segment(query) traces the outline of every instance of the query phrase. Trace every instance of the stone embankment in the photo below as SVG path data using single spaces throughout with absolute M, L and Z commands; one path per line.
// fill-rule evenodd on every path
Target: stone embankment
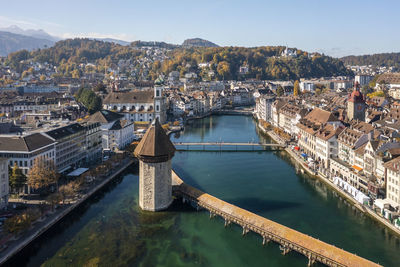
M 8 260 L 15 255 L 32 242 L 37 238 L 43 234 L 54 225 L 62 219 L 72 211 L 79 206 L 95 193 L 117 176 L 132 164 L 136 161 L 133 159 L 129 159 L 129 161 L 120 167 L 114 172 L 90 190 L 85 194 L 77 201 L 59 212 L 54 213 L 50 218 L 46 219 L 38 225 L 37 225 L 32 228 L 30 233 L 21 240 L 17 240 L 5 250 L 1 253 L 0 266 L 2 266 Z

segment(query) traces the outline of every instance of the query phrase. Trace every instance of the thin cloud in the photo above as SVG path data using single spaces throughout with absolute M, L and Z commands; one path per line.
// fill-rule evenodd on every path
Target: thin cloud
M 0 25 L 5 26 L 16 25 L 22 27 L 37 27 L 39 26 L 35 23 L 29 21 L 23 20 L 14 19 L 9 17 L 4 16 L 0 16 Z

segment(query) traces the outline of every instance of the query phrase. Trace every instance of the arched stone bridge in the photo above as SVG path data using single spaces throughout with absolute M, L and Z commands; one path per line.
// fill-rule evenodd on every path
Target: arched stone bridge
M 279 244 L 284 255 L 292 250 L 304 255 L 308 258 L 308 267 L 317 261 L 328 266 L 352 266 L 357 267 L 380 266 L 380 265 L 344 250 L 282 225 L 267 219 L 263 217 L 233 205 L 203 192 L 186 184 L 173 172 L 172 176 L 173 184 L 173 192 L 176 197 L 182 198 L 183 202 L 188 201 L 195 205 L 198 209 L 202 208 L 208 210 L 211 218 L 217 215 L 221 217 L 225 220 L 225 226 L 234 223 L 242 227 L 244 235 L 251 231 L 260 235 L 263 239 L 263 244 L 273 241 Z

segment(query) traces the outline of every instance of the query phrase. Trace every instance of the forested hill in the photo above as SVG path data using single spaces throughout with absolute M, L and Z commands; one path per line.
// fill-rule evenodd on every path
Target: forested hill
M 242 79 L 247 78 L 270 79 L 291 79 L 344 75 L 351 75 L 352 73 L 346 69 L 342 61 L 334 58 L 318 54 L 311 55 L 304 51 L 297 50 L 297 57 L 280 57 L 286 47 L 280 46 L 268 46 L 251 48 L 237 47 L 212 47 L 176 48 L 165 52 L 168 59 L 161 62 L 150 56 L 144 51 L 133 45 L 125 46 L 113 43 L 86 39 L 70 39 L 57 42 L 53 47 L 30 52 L 25 50 L 9 54 L 6 60 L 6 64 L 20 71 L 24 69 L 24 60 L 31 59 L 40 62 L 47 62 L 57 66 L 58 74 L 71 77 L 74 72 L 76 77 L 84 71 L 78 66 L 82 63 L 95 63 L 95 71 L 104 72 L 104 68 L 116 67 L 117 61 L 130 59 L 131 65 L 130 69 L 135 68 L 140 71 L 146 67 L 148 71 L 148 78 L 153 79 L 160 73 L 168 74 L 172 71 L 179 71 L 182 77 L 187 72 L 196 72 L 201 78 L 212 79 Z M 240 66 L 248 66 L 248 74 L 239 74 Z M 205 67 L 199 68 L 198 63 L 210 63 Z M 143 65 L 144 57 L 149 64 Z
M 365 65 L 382 66 L 391 67 L 389 66 L 394 66 L 398 68 L 400 67 L 400 53 L 383 53 L 379 54 L 368 55 L 356 56 L 348 56 L 341 58 L 345 65 Z

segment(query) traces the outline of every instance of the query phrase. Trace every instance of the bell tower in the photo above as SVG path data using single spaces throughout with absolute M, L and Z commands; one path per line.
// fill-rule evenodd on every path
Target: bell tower
M 159 78 L 155 81 L 154 94 L 154 107 L 155 111 L 154 115 L 154 119 L 158 118 L 161 124 L 165 123 L 166 119 L 166 115 L 165 98 L 163 95 L 163 79 Z
M 347 115 L 349 119 L 350 120 L 354 119 L 355 120 L 365 121 L 365 108 L 366 108 L 364 96 L 363 95 L 360 91 L 360 86 L 358 82 L 355 82 L 353 92 L 349 95 L 348 99 L 347 108 Z
M 139 205 L 141 209 L 149 211 L 158 211 L 168 208 L 172 201 L 172 184 L 171 177 L 172 173 L 171 160 L 175 152 L 175 148 L 156 117 L 151 126 L 147 131 L 142 139 L 134 151 L 135 156 L 139 159 Z

